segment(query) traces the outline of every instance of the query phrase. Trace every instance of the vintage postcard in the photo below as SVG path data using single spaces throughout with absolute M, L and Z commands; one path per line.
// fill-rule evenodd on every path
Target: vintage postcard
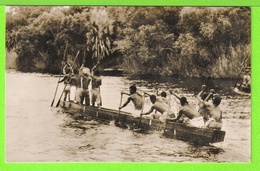
M 108 4 L 104 3 L 72 4 L 66 2 L 59 4 L 2 4 L 0 11 L 4 18 L 1 29 L 5 36 L 0 39 L 5 41 L 2 46 L 3 58 L 2 66 L 3 95 L 3 122 L 2 134 L 4 138 L 1 165 L 7 169 L 18 166 L 25 170 L 43 167 L 56 170 L 60 167 L 68 169 L 82 169 L 89 168 L 97 170 L 111 169 L 128 170 L 175 169 L 204 169 L 212 165 L 214 170 L 258 167 L 254 161 L 257 151 L 256 144 L 258 138 L 256 132 L 258 121 L 256 104 L 257 100 L 256 94 L 257 74 L 257 49 L 259 37 L 255 31 L 260 28 L 256 20 L 260 10 L 255 5 L 226 3 L 212 4 L 155 4 Z

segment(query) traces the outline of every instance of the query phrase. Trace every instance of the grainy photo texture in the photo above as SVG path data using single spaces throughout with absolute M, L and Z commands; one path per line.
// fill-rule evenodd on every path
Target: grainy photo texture
M 6 162 L 211 162 L 251 162 L 251 27 L 251 9 L 247 7 L 173 7 L 97 6 L 6 6 L 6 119 L 5 156 Z

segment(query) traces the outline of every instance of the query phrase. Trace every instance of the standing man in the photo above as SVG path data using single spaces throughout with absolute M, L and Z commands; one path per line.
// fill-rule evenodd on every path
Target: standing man
M 94 71 L 94 75 L 92 77 L 92 106 L 95 106 L 95 102 L 96 103 L 98 107 L 102 106 L 101 95 L 100 91 L 100 87 L 102 84 L 102 80 L 100 76 L 100 72 L 101 71 L 98 70 Z
M 80 104 L 84 104 L 88 106 L 90 106 L 90 98 L 89 87 L 91 80 L 92 80 L 90 76 L 90 72 L 89 68 L 82 68 L 82 74 L 80 82 L 81 84 L 82 91 L 80 97 Z
M 63 72 L 64 76 L 62 80 L 59 81 L 59 83 L 64 82 L 64 83 L 66 86 L 65 90 L 64 91 L 64 101 L 68 100 L 69 102 L 70 98 L 70 80 L 71 82 L 70 78 L 73 70 L 72 69 L 72 68 L 67 65 L 66 64 L 63 68 Z M 68 67 L 70 68 L 67 68 Z
M 74 71 L 71 78 L 70 85 L 70 101 L 72 101 L 76 103 L 79 103 L 79 99 L 78 101 L 77 96 L 79 89 L 80 84 L 79 80 L 80 82 L 79 70 L 77 69 L 72 70 Z

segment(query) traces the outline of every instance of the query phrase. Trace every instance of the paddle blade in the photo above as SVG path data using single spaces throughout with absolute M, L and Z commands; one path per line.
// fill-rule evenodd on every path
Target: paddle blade
M 51 104 L 51 108 L 53 106 L 54 100 L 54 98 Z
M 56 107 L 58 107 L 60 102 L 60 98 L 58 102 L 56 105 Z

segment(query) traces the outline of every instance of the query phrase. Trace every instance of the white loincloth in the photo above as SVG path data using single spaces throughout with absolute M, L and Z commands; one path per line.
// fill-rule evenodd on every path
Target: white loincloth
M 206 127 L 213 129 L 219 129 L 219 131 L 222 127 L 222 123 L 218 122 L 213 118 L 210 118 L 205 124 Z
M 97 88 L 96 88 L 92 89 L 91 93 L 92 91 L 92 97 L 91 95 L 92 99 L 95 99 L 94 104 L 96 102 L 97 105 L 100 105 L 101 103 L 101 99 L 100 90 Z
M 83 90 L 82 88 L 77 88 L 75 92 L 75 100 L 79 103 L 81 100 L 81 98 Z
M 76 86 L 70 86 L 70 101 L 74 101 L 76 96 Z
M 165 122 L 168 117 L 168 112 L 164 112 L 159 118 L 159 119 L 161 122 Z
M 141 111 L 141 110 L 136 109 L 132 109 L 130 112 L 134 118 L 136 118 L 140 117 Z
M 186 123 L 187 126 L 197 127 L 200 128 L 204 127 L 204 121 L 202 116 L 199 117 L 191 119 L 189 119 Z

